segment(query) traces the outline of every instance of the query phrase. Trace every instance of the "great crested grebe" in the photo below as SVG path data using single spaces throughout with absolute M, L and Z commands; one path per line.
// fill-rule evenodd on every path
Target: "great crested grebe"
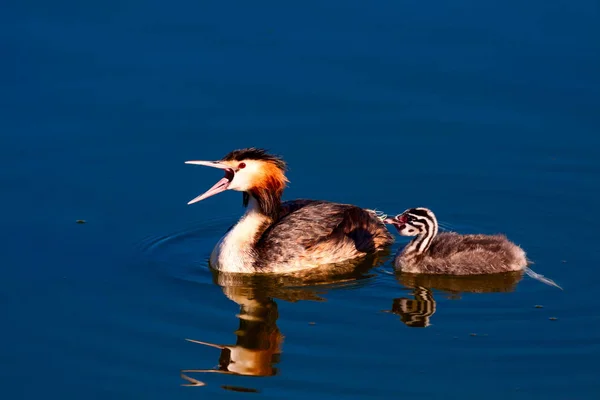
M 438 234 L 438 222 L 433 212 L 425 207 L 408 209 L 393 218 L 387 218 L 385 222 L 394 225 L 401 236 L 417 236 L 405 248 L 398 253 L 394 261 L 395 266 L 403 272 L 414 273 L 463 275 L 488 274 L 524 270 L 528 264 L 525 252 L 518 246 L 511 242 L 503 235 L 489 235 L 477 234 L 463 235 L 451 232 Z
M 206 192 L 192 200 L 188 204 L 200 201 L 226 190 L 243 191 L 243 205 L 248 209 L 240 220 L 220 240 L 212 252 L 210 259 L 211 267 L 220 271 L 247 273 L 289 273 L 322 266 L 347 262 L 383 250 L 395 240 L 375 211 L 363 209 L 356 206 L 315 200 L 300 200 L 281 202 L 281 197 L 287 181 L 285 174 L 286 164 L 280 157 L 269 154 L 264 150 L 255 148 L 234 150 L 218 161 L 189 161 L 185 163 L 207 166 L 225 170 L 225 176 Z

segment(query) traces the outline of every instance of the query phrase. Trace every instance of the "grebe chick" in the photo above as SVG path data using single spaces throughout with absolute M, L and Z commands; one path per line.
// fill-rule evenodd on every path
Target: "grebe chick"
M 433 212 L 426 208 L 411 208 L 393 218 L 387 218 L 385 222 L 394 225 L 401 236 L 417 236 L 405 248 L 398 253 L 394 261 L 395 267 L 405 273 L 464 275 L 489 274 L 524 270 L 528 264 L 525 252 L 518 246 L 511 242 L 503 235 L 491 235 L 475 234 L 463 235 L 451 232 L 438 234 L 438 225 L 437 220 Z
M 264 150 L 255 148 L 234 150 L 218 161 L 189 161 L 185 163 L 207 166 L 224 170 L 226 175 L 210 189 L 187 204 L 192 204 L 226 190 L 235 190 L 243 193 L 243 204 L 246 208 L 245 214 L 218 242 L 210 257 L 210 266 L 218 271 L 248 273 L 290 273 L 322 266 L 348 262 L 384 250 L 395 240 L 375 211 L 367 210 L 352 205 L 313 200 L 280 201 L 287 181 L 285 174 L 286 164 L 280 157 L 269 154 Z

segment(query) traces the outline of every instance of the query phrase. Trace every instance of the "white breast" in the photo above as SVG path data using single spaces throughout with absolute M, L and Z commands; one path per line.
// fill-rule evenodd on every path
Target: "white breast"
M 251 203 L 247 212 L 233 228 L 223 237 L 222 237 L 213 250 L 210 260 L 211 267 L 220 271 L 226 272 L 249 273 L 255 272 L 254 263 L 256 256 L 254 247 L 259 231 L 263 228 L 267 217 L 256 211 Z

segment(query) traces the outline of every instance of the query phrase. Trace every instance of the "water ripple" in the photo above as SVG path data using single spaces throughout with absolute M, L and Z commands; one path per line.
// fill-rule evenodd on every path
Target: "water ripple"
M 140 241 L 135 248 L 135 256 L 139 261 L 153 265 L 157 273 L 167 279 L 181 280 L 204 284 L 212 282 L 208 265 L 210 252 L 223 233 L 235 222 L 235 216 L 227 215 L 195 222 L 185 227 L 167 234 L 149 236 Z

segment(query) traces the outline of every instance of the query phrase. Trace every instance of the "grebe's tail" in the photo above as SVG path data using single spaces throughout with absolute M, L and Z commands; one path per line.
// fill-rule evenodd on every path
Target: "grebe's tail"
M 528 267 L 525 268 L 525 273 L 530 277 L 548 285 L 556 287 L 560 289 L 561 290 L 563 290 L 563 288 L 550 279 L 545 277 L 542 275 L 535 272 Z

